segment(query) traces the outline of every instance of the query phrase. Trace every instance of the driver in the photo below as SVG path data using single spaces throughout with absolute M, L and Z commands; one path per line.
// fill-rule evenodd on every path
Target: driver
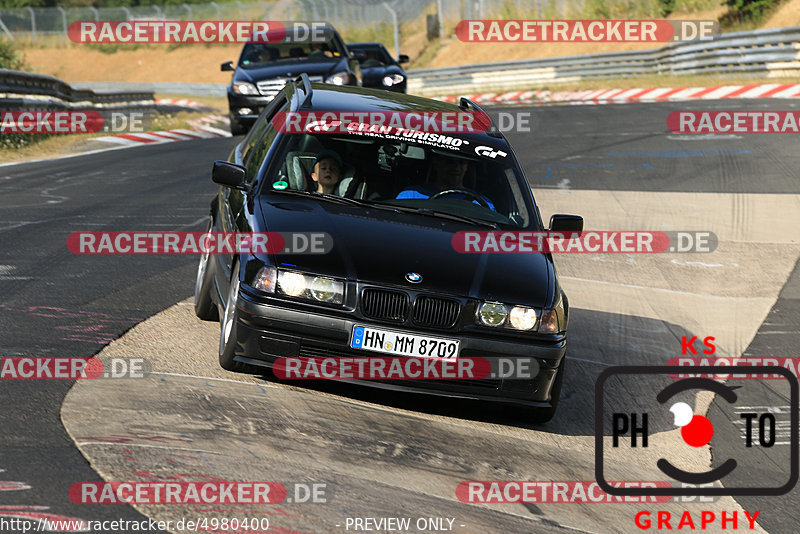
M 465 186 L 463 182 L 469 163 L 467 159 L 451 157 L 434 152 L 432 156 L 432 167 L 434 174 L 429 184 L 416 185 L 402 191 L 397 195 L 396 199 L 422 199 L 429 198 L 438 193 L 451 190 L 458 190 L 473 194 L 483 199 L 488 205 L 491 210 L 496 211 L 492 202 L 485 196 Z M 470 195 L 454 192 L 442 196 L 450 198 L 470 199 Z M 481 205 L 476 199 L 472 202 Z

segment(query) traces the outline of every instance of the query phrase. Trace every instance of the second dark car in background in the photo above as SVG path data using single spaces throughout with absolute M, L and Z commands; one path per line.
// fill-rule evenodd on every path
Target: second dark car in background
M 373 42 L 369 43 L 352 43 L 347 45 L 358 60 L 361 68 L 364 87 L 376 88 L 405 93 L 407 92 L 407 76 L 400 65 L 409 61 L 408 55 L 400 54 L 396 61 L 381 43 Z
M 227 90 L 231 133 L 236 136 L 246 133 L 266 106 L 289 80 L 293 79 L 302 73 L 306 73 L 312 81 L 320 81 L 337 85 L 361 85 L 361 73 L 359 62 L 347 48 L 339 34 L 330 25 L 325 25 L 317 32 L 288 31 L 282 32 L 280 42 L 254 42 L 245 44 L 235 67 L 232 61 L 221 64 L 221 71 L 234 71 L 232 81 Z M 268 38 L 274 37 L 268 33 Z

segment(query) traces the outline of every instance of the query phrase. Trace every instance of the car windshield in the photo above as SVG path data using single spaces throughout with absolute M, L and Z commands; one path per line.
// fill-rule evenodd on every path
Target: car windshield
M 288 61 L 307 60 L 337 60 L 342 57 L 341 53 L 333 40 L 325 42 L 316 42 L 264 43 L 249 43 L 244 46 L 239 61 L 239 66 L 248 69 L 262 67 L 266 64 Z
M 302 192 L 309 195 L 324 194 L 324 199 L 359 204 L 435 217 L 458 219 L 493 226 L 525 227 L 538 221 L 525 189 L 527 185 L 507 147 L 495 148 L 481 145 L 482 139 L 473 137 L 468 140 L 454 135 L 416 132 L 414 139 L 401 135 L 338 135 L 286 134 L 264 181 L 262 192 Z
M 359 62 L 360 66 L 366 68 L 378 66 L 386 66 L 394 63 L 394 61 L 383 47 L 379 46 L 371 46 L 369 47 L 351 47 Z

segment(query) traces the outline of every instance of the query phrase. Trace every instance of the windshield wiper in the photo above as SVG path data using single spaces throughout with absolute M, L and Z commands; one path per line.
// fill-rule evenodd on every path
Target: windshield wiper
M 498 224 L 494 222 L 437 210 L 433 210 L 426 208 L 418 208 L 360 200 L 328 194 L 286 189 L 287 190 L 275 191 L 281 194 L 292 194 L 312 198 L 316 198 L 332 202 L 369 208 L 373 208 L 391 211 L 398 213 L 411 213 L 469 223 L 473 225 L 486 227 L 494 229 L 499 228 Z
M 343 204 L 363 206 L 368 204 L 364 202 L 357 200 L 330 194 L 311 192 L 299 190 L 293 190 L 285 189 L 287 190 L 273 191 L 282 194 L 294 194 L 310 198 L 314 198 Z
M 417 208 L 406 206 L 402 206 L 391 204 L 384 204 L 370 203 L 369 207 L 378 207 L 398 212 L 420 214 L 432 217 L 448 219 L 468 223 L 479 226 L 483 226 L 495 229 L 499 228 L 498 224 L 494 222 L 451 213 L 437 210 L 433 210 L 426 208 Z

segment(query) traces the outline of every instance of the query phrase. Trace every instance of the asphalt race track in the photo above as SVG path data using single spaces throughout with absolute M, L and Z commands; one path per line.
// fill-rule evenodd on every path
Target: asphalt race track
M 681 337 L 715 337 L 716 355 L 799 356 L 800 340 L 800 152 L 796 135 L 679 136 L 666 130 L 668 112 L 686 109 L 792 110 L 795 104 L 774 100 L 732 101 L 492 109 L 492 113 L 532 113 L 532 132 L 505 132 L 520 159 L 545 220 L 554 212 L 584 215 L 587 230 L 707 230 L 716 233 L 720 246 L 709 254 L 561 255 L 555 260 L 571 305 L 567 377 L 556 419 L 538 427 L 498 409 L 333 384 L 282 383 L 223 371 L 216 363 L 219 325 L 195 319 L 191 302 L 197 258 L 186 256 L 81 256 L 70 253 L 65 243 L 70 232 L 141 230 L 203 231 L 209 201 L 216 187 L 210 180 L 211 161 L 226 157 L 238 139 L 223 138 L 137 147 L 51 161 L 0 167 L 0 356 L 87 356 L 145 358 L 155 372 L 144 379 L 65 381 L 3 380 L 0 384 L 0 517 L 50 514 L 87 520 L 269 517 L 272 532 L 347 532 L 347 518 L 452 518 L 452 532 L 642 532 L 633 521 L 638 510 L 669 510 L 677 519 L 684 510 L 740 513 L 739 529 L 750 531 L 741 510 L 760 511 L 754 532 L 793 533 L 800 518 L 798 488 L 781 497 L 722 497 L 713 502 L 557 504 L 475 504 L 456 499 L 458 482 L 473 480 L 594 480 L 594 379 L 613 365 L 662 365 L 681 354 Z M 328 504 L 286 502 L 268 507 L 74 505 L 67 494 L 72 483 L 105 480 L 216 480 L 327 484 Z M 703 394 L 686 399 L 715 423 L 714 447 L 688 451 L 668 420 L 651 422 L 658 451 L 627 450 L 616 465 L 612 480 L 658 480 L 653 459 L 672 454 L 688 469 L 701 470 L 735 454 L 742 438 L 737 407 Z M 784 481 L 790 445 L 784 443 L 789 400 L 783 382 L 737 381 L 742 403 L 771 408 L 779 419 L 779 444 L 768 453 L 755 449 L 736 476 L 739 483 Z M 662 376 L 633 381 L 611 381 L 606 400 L 621 410 L 643 403 L 654 408 L 653 393 L 669 381 Z

